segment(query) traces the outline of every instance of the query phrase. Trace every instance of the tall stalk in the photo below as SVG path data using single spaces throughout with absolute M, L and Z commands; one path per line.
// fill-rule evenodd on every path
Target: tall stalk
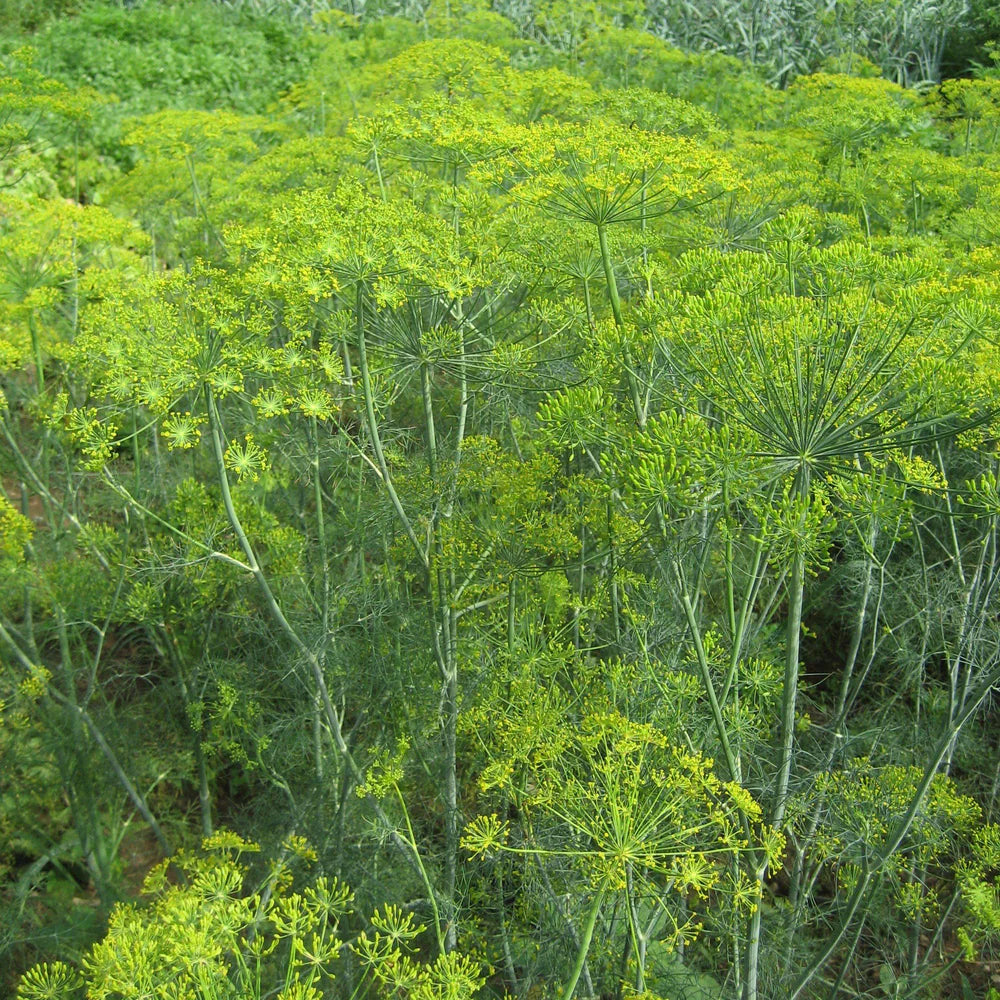
M 781 719 L 781 742 L 778 774 L 769 821 L 775 827 L 781 827 L 786 807 L 794 747 L 795 727 L 795 711 L 797 702 L 802 616 L 806 568 L 806 553 L 803 544 L 796 544 L 793 552 L 791 573 L 788 585 L 789 607 L 786 628 L 786 643 Z M 794 495 L 799 502 L 802 520 L 805 520 L 810 488 L 810 473 L 808 465 L 802 465 L 798 471 Z
M 441 542 L 439 504 L 436 500 L 430 523 L 431 544 L 428 574 L 432 592 L 431 619 L 432 643 L 442 677 L 441 722 L 444 748 L 445 867 L 444 892 L 449 908 L 445 939 L 445 950 L 453 950 L 457 943 L 457 916 L 454 905 L 459 843 L 457 762 L 458 691 L 457 640 L 457 609 L 452 606 L 450 575 L 443 563 Z M 429 365 L 425 361 L 421 366 L 421 395 L 423 403 L 428 470 L 436 499 L 438 494 L 438 450 Z
M 443 793 L 445 821 L 444 883 L 441 890 L 446 919 L 444 946 L 450 952 L 458 943 L 458 926 L 455 896 L 458 869 L 459 833 L 457 742 L 459 686 L 457 629 L 460 610 L 456 605 L 454 576 L 444 564 L 440 524 L 443 500 L 439 473 L 440 457 L 433 401 L 430 364 L 424 360 L 420 366 L 420 391 L 424 422 L 425 445 L 428 473 L 434 490 L 435 505 L 430 517 L 426 543 L 421 543 L 398 496 L 384 455 L 375 410 L 365 328 L 363 293 L 359 283 L 356 300 L 359 370 L 364 398 L 367 430 L 381 476 L 381 480 L 399 520 L 423 567 L 428 588 L 431 650 L 440 673 L 442 686 L 440 717 L 444 755 Z M 462 341 L 461 394 L 458 431 L 455 448 L 455 465 L 459 462 L 468 406 L 468 394 L 464 362 L 465 344 L 463 332 Z
M 256 551 L 247 534 L 233 502 L 225 460 L 221 417 L 211 388 L 206 382 L 203 389 L 209 426 L 209 433 L 224 510 L 246 560 L 245 567 L 254 578 L 269 614 L 308 665 L 320 695 L 324 716 L 335 745 L 356 785 L 364 785 L 364 775 L 353 755 L 345 737 L 340 718 L 333 704 L 319 659 L 285 615 L 257 558 Z M 421 877 L 429 896 L 436 895 L 435 889 L 428 879 L 416 845 L 408 842 L 398 831 L 374 796 L 367 794 L 366 799 L 380 821 L 388 831 L 392 843 Z
M 315 416 L 309 416 L 309 433 L 313 490 L 316 509 L 316 525 L 321 575 L 320 622 L 320 633 L 325 639 L 317 653 L 321 668 L 325 668 L 327 646 L 325 638 L 330 633 L 330 609 L 331 587 L 330 563 L 327 543 L 317 421 Z M 314 763 L 317 779 L 322 782 L 324 775 L 324 757 L 322 743 L 322 700 L 318 687 L 314 694 L 313 715 L 313 745 Z
M 584 969 L 592 942 L 596 925 L 605 896 L 605 890 L 601 889 L 596 892 L 587 917 L 572 970 L 562 990 L 561 995 L 565 1000 L 571 1000 Z
M 637 423 L 640 429 L 644 428 L 647 420 L 633 358 L 629 345 L 624 340 L 626 333 L 620 298 L 608 243 L 606 223 L 598 222 L 596 226 L 601 257 L 615 324 L 623 338 L 622 358 L 631 399 Z

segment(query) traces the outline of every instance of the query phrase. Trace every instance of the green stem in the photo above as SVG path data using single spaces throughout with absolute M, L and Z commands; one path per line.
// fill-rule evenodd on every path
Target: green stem
M 131 413 L 132 432 L 131 437 L 133 460 L 134 488 L 137 494 L 141 487 L 143 481 L 142 470 L 142 454 L 139 445 L 139 430 L 136 410 L 134 408 Z
M 383 175 L 380 164 L 377 141 L 372 145 L 373 153 L 373 159 L 377 177 L 381 197 L 384 203 L 387 198 Z
M 279 604 L 257 560 L 255 551 L 236 511 L 229 486 L 222 443 L 221 418 L 210 386 L 206 383 L 204 388 L 211 440 L 216 464 L 216 471 L 224 508 L 231 527 L 246 558 L 246 568 L 254 577 L 269 613 L 309 666 L 321 698 L 325 717 L 335 745 L 345 762 L 352 778 L 357 785 L 364 784 L 364 776 L 346 741 L 340 719 L 332 702 L 320 661 L 288 620 Z M 423 873 L 423 865 L 415 844 L 410 844 L 401 836 L 373 795 L 366 798 L 379 820 L 389 832 L 393 843 L 419 872 Z
M 442 723 L 444 749 L 445 865 L 444 897 L 448 907 L 446 933 L 442 943 L 443 950 L 452 951 L 457 943 L 457 923 L 454 902 L 454 894 L 457 877 L 459 840 L 457 758 L 458 687 L 457 616 L 452 597 L 455 582 L 445 570 L 440 533 L 439 498 L 435 494 L 435 508 L 430 520 L 430 564 L 428 568 L 428 583 L 432 585 L 431 623 L 432 645 L 443 676 Z M 424 413 L 428 468 L 432 487 L 437 495 L 438 477 L 438 450 L 429 365 L 425 362 L 421 368 L 421 391 Z
M 446 941 L 437 900 L 416 844 L 416 840 L 405 801 L 397 785 L 393 784 L 393 788 L 401 807 L 413 855 L 416 861 L 420 876 L 428 895 L 432 911 L 439 951 L 443 955 L 446 951 Z
M 748 943 L 745 961 L 746 965 L 741 996 L 743 1000 L 757 1000 L 758 992 L 758 979 L 759 957 L 762 923 L 762 908 L 759 904 L 751 914 L 748 935 Z
M 316 417 L 312 415 L 309 419 L 309 432 L 311 440 L 314 501 L 316 508 L 316 526 L 322 579 L 321 620 L 321 635 L 325 638 L 319 653 L 320 665 L 325 667 L 326 638 L 329 634 L 331 582 L 329 558 L 326 535 L 323 495 L 320 466 L 319 437 Z M 318 689 L 314 695 L 313 722 L 314 760 L 317 777 L 321 782 L 324 775 L 324 764 L 322 746 L 321 698 Z
M 710 668 L 704 648 L 693 605 L 687 590 L 682 586 L 682 602 L 695 649 L 696 659 L 704 688 L 709 701 L 714 723 L 725 757 L 730 776 L 733 781 L 742 782 L 739 764 L 730 744 L 728 732 L 711 675 Z
M 878 851 L 878 858 L 883 864 L 865 869 L 842 912 L 841 920 L 835 932 L 826 938 L 824 946 L 798 978 L 787 1000 L 796 1000 L 816 974 L 831 957 L 849 930 L 856 915 L 866 896 L 868 888 L 874 877 L 899 849 L 923 806 L 931 786 L 958 733 L 978 710 L 1000 680 L 1000 668 L 994 668 L 980 683 L 961 714 L 947 727 L 939 739 L 933 755 L 926 765 L 923 776 L 903 814 Z
M 561 993 L 561 1000 L 571 1000 L 585 965 L 593 937 L 596 924 L 605 896 L 605 890 L 601 889 L 596 893 L 588 915 L 574 964 L 569 977 Z
M 606 512 L 609 547 L 609 556 L 610 594 L 613 630 L 616 649 L 621 649 L 621 632 L 620 603 L 617 577 L 618 571 L 613 524 L 613 510 L 611 497 L 609 496 L 606 503 Z
M 200 190 L 194 166 L 193 157 L 189 154 L 185 158 L 191 180 L 193 197 L 196 211 L 201 215 L 206 227 L 206 243 L 209 234 L 214 238 L 221 249 L 225 250 L 225 244 L 221 236 L 209 217 Z
M 79 734 L 78 723 L 82 722 L 104 756 L 119 782 L 126 792 L 136 809 L 147 823 L 166 855 L 172 853 L 170 845 L 161 828 L 149 809 L 144 797 L 140 794 L 126 774 L 113 750 L 87 710 L 77 703 L 71 677 L 69 677 L 69 697 L 50 685 L 47 692 L 53 700 L 68 710 L 73 720 L 73 729 Z M 41 669 L 26 656 L 5 626 L 0 621 L 0 637 L 12 651 L 15 657 L 29 672 L 34 673 Z M 66 644 L 61 642 L 64 656 L 69 653 Z M 61 611 L 58 617 L 62 620 Z
M 608 243 L 606 226 L 601 222 L 597 227 L 600 251 L 615 324 L 622 336 L 625 337 L 625 327 L 621 304 Z M 631 350 L 627 343 L 623 343 L 623 359 L 630 395 L 638 426 L 643 429 L 646 423 L 646 418 Z
M 208 779 L 207 765 L 203 749 L 204 727 L 200 723 L 192 741 L 194 754 L 199 780 L 199 803 L 203 836 L 208 837 L 213 833 L 212 802 Z M 194 701 L 185 673 L 183 658 L 178 647 L 177 641 L 167 626 L 161 625 L 154 631 L 159 640 L 154 637 L 154 642 L 163 646 L 161 654 L 169 661 L 177 677 L 185 707 L 185 714 Z
M 34 313 L 30 312 L 28 316 L 28 324 L 35 370 L 38 393 L 40 396 L 45 390 L 45 385 L 44 368 L 40 340 L 34 318 Z
M 359 352 L 359 364 L 365 405 L 366 425 L 383 484 L 400 521 L 424 568 L 430 570 L 430 557 L 420 542 L 407 516 L 392 482 L 382 446 L 374 408 L 374 398 L 367 356 L 367 349 L 363 318 L 363 297 L 360 284 L 357 291 L 356 314 L 357 332 Z
M 787 803 L 795 736 L 795 713 L 797 702 L 797 695 L 804 592 L 806 555 L 803 547 L 798 545 L 793 555 L 789 592 L 789 607 L 786 631 L 786 656 L 782 696 L 780 761 L 770 820 L 771 825 L 777 827 L 781 825 Z M 803 505 L 807 502 L 809 494 L 809 470 L 804 466 L 799 473 L 797 488 L 794 494 Z M 802 519 L 807 515 L 803 508 Z
M 432 484 L 437 482 L 437 464 L 438 454 L 431 388 L 429 365 L 425 362 L 421 367 L 421 392 L 424 411 L 428 469 Z
M 507 606 L 507 639 L 508 655 L 513 663 L 514 648 L 515 644 L 516 579 L 512 572 L 508 585 Z
M 733 570 L 734 566 L 733 533 L 729 523 L 730 506 L 729 478 L 727 474 L 723 479 L 722 490 L 722 503 L 723 507 L 721 522 L 725 535 L 725 565 L 726 605 L 727 619 L 731 640 L 735 651 L 736 646 L 737 628 L 735 605 L 735 584 Z

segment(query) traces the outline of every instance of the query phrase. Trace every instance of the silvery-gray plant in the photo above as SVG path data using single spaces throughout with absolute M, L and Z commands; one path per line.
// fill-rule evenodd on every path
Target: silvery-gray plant
M 647 0 L 643 27 L 666 42 L 686 50 L 719 52 L 737 57 L 765 70 L 771 82 L 780 85 L 796 75 L 813 71 L 829 60 L 858 53 L 879 66 L 884 75 L 905 86 L 940 80 L 941 65 L 948 39 L 969 19 L 969 0 L 856 0 L 846 3 L 835 0 Z M 219 0 L 225 6 L 268 16 L 279 14 L 306 21 L 323 12 L 336 9 L 368 20 L 388 15 L 422 19 L 429 5 L 425 0 Z M 511 20 L 525 36 L 534 36 L 538 4 L 530 0 L 493 0 L 492 9 Z M 558 38 L 540 39 L 558 47 Z

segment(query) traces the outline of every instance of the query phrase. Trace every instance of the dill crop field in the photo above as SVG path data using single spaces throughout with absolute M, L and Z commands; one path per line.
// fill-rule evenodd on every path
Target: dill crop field
M 1000 17 L 987 2 L 908 0 L 587 4 L 554 0 L 335 8 L 321 2 L 11 1 L 0 15 L 0 993 L 24 1000 L 783 1000 L 1000 998 L 1000 479 Z

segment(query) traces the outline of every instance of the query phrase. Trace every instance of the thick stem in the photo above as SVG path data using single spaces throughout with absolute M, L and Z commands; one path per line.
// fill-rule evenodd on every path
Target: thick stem
M 537 868 L 552 904 L 565 923 L 567 935 L 574 948 L 579 952 L 581 948 L 581 940 L 571 919 L 564 905 L 564 897 L 557 896 L 547 872 L 540 858 L 536 858 Z M 582 976 L 587 997 L 592 997 L 595 993 L 587 961 L 585 950 L 582 968 Z M 568 996 L 565 1000 L 569 1000 Z
M 799 544 L 793 553 L 791 574 L 789 582 L 789 607 L 786 631 L 786 654 L 782 695 L 780 764 L 769 823 L 777 828 L 781 826 L 788 798 L 788 792 L 795 740 L 795 713 L 797 701 L 803 602 L 804 597 L 806 556 L 803 546 Z M 803 505 L 809 500 L 809 469 L 803 466 L 799 472 L 797 488 L 794 494 Z M 807 515 L 803 508 L 802 519 Z
M 768 823 L 778 829 L 781 825 L 787 803 L 794 744 L 801 632 L 805 574 L 805 552 L 801 545 L 797 545 L 792 558 L 792 567 L 788 584 L 789 608 L 786 629 L 786 654 L 781 713 L 781 741 L 778 774 Z M 744 981 L 743 1000 L 757 1000 L 758 976 L 762 914 L 759 906 L 751 918 Z M 801 467 L 793 496 L 805 504 L 809 494 L 809 471 L 807 467 Z M 762 865 L 755 876 L 762 888 L 766 869 Z
M 442 930 L 441 916 L 439 906 L 428 875 L 420 855 L 406 804 L 398 785 L 393 786 L 402 811 L 413 856 L 416 862 L 421 878 L 428 893 L 434 921 L 439 950 L 442 954 L 447 950 L 445 934 Z
M 829 1000 L 835 1000 L 841 991 L 845 979 L 852 964 L 852 960 L 849 958 L 842 963 L 836 979 L 832 985 L 829 996 Z M 848 954 L 853 957 L 855 951 L 866 921 L 866 915 L 859 921 L 855 932 L 852 938 L 851 945 L 848 950 Z
M 321 599 L 321 632 L 323 643 L 318 654 L 321 667 L 325 667 L 326 638 L 329 634 L 331 581 L 328 549 L 327 545 L 322 483 L 321 479 L 318 428 L 316 419 L 313 415 L 309 420 L 309 429 L 312 455 L 311 459 L 314 495 L 314 502 L 316 506 L 316 527 L 320 561 L 322 594 Z M 322 782 L 324 775 L 324 761 L 322 743 L 322 708 L 320 695 L 318 689 L 314 696 L 313 719 L 314 764 L 318 781 Z
M 165 855 L 169 856 L 172 852 L 171 846 L 164 833 L 145 802 L 145 798 L 140 794 L 126 774 L 119 760 L 88 712 L 80 706 L 75 707 L 90 734 L 99 748 L 138 812 L 146 822 L 155 836 Z
M 445 935 L 441 946 L 449 952 L 457 946 L 457 923 L 454 898 L 457 877 L 459 840 L 457 760 L 458 686 L 457 639 L 457 610 L 452 599 L 453 583 L 443 563 L 440 532 L 439 498 L 435 495 L 435 506 L 430 525 L 431 536 L 429 549 L 431 560 L 427 573 L 435 595 L 431 610 L 432 642 L 443 677 L 441 721 L 444 755 L 445 862 L 444 897 L 448 908 Z M 429 364 L 421 367 L 421 393 L 423 402 L 428 471 L 436 495 L 438 485 L 438 452 Z
M 433 484 L 437 482 L 437 465 L 438 455 L 432 395 L 431 390 L 429 365 L 425 362 L 421 367 L 421 394 L 423 403 L 428 467 L 429 474 Z
M 645 979 L 646 939 L 639 925 L 638 911 L 635 902 L 635 894 L 632 864 L 628 863 L 626 867 L 626 899 L 630 938 L 632 942 L 632 949 L 635 956 L 636 968 L 635 989 L 637 994 L 641 995 L 646 991 Z
M 459 836 L 458 784 L 457 773 L 458 676 L 455 635 L 457 628 L 456 612 L 448 611 L 451 621 L 448 662 L 449 670 L 446 680 L 446 699 L 444 725 L 445 773 L 445 875 L 444 897 L 449 910 L 445 941 L 446 950 L 451 951 L 457 946 L 458 926 L 455 892 L 458 866 Z
M 758 905 L 751 916 L 748 934 L 748 944 L 745 959 L 745 968 L 743 980 L 742 1000 L 758 1000 L 758 977 L 762 923 L 762 908 Z
M 621 304 L 609 248 L 605 224 L 598 224 L 597 228 L 600 251 L 615 324 L 624 339 L 626 333 Z M 623 361 L 631 399 L 637 423 L 640 428 L 644 428 L 646 421 L 646 414 L 643 405 L 633 358 L 628 344 L 623 342 Z
M 585 965 L 593 937 L 596 924 L 605 895 L 605 890 L 601 889 L 596 893 L 590 909 L 580 942 L 573 968 L 567 981 L 561 993 L 562 1000 L 571 1000 Z

